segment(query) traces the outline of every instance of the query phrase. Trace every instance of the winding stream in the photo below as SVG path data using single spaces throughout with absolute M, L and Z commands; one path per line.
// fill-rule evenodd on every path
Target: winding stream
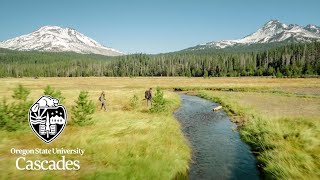
M 236 125 L 230 121 L 227 115 L 224 111 L 213 112 L 212 109 L 219 105 L 212 102 L 195 96 L 181 95 L 182 105 L 175 113 L 176 118 L 178 119 L 182 127 L 182 130 L 184 134 L 189 141 L 193 152 L 192 155 L 192 161 L 190 166 L 189 177 L 191 179 L 248 179 L 259 179 L 259 172 L 256 166 L 256 162 L 255 158 L 251 153 L 248 145 L 241 141 L 239 134 L 236 130 Z

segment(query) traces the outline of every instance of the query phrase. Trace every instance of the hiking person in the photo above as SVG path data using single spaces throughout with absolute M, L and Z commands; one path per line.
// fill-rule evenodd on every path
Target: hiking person
M 152 88 L 148 89 L 150 90 L 145 91 L 145 98 L 147 102 L 147 106 L 149 106 L 149 101 L 151 106 L 152 104 Z
M 99 98 L 99 100 L 101 103 L 101 109 L 104 108 L 105 112 L 107 110 L 106 107 L 106 102 L 105 93 L 103 90 Z

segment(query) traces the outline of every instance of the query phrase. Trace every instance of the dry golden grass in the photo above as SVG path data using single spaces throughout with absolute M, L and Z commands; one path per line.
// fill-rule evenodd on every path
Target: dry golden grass
M 305 98 L 289 97 L 274 95 L 267 94 L 249 93 L 243 93 L 241 98 L 239 98 L 239 104 L 245 104 L 255 109 L 259 112 L 261 112 L 263 116 L 270 118 L 268 119 L 289 118 L 303 118 L 307 117 L 311 119 L 320 119 L 320 98 Z
M 292 96 L 282 96 L 281 94 L 269 93 L 242 92 L 232 92 L 210 91 L 206 91 L 215 96 L 227 98 L 233 103 L 237 103 L 246 108 L 255 110 L 261 115 L 271 120 L 282 118 L 303 118 L 307 117 L 311 119 L 320 119 L 320 98 L 308 98 Z
M 39 93 L 42 93 L 44 88 L 48 85 L 50 85 L 62 91 L 65 96 L 74 99 L 78 94 L 80 90 L 87 90 L 95 96 L 97 97 L 102 90 L 112 91 L 110 90 L 121 90 L 146 89 L 150 87 L 155 87 L 159 86 L 163 88 L 188 87 L 220 87 L 224 88 L 233 87 L 241 87 L 246 88 L 250 87 L 259 88 L 270 88 L 289 92 L 306 93 L 312 95 L 315 93 L 320 92 L 320 78 L 308 79 L 287 79 L 265 78 L 251 78 L 243 77 L 239 78 L 235 77 L 225 78 L 212 78 L 208 79 L 200 78 L 170 77 L 150 77 L 136 78 L 104 77 L 88 77 L 82 78 L 78 77 L 68 78 L 60 78 L 57 77 L 53 78 L 42 78 L 38 79 L 30 78 L 8 78 L 0 79 L 0 98 L 7 97 L 12 94 L 12 89 L 20 84 L 32 90 L 30 97 L 32 99 L 36 98 Z
M 304 94 L 315 95 L 320 96 L 320 88 L 318 87 L 319 88 L 313 87 L 283 87 L 281 90 L 288 92 L 290 92 L 298 94 Z
M 8 90 L 20 83 L 28 87 L 43 89 L 45 85 L 49 84 L 62 90 L 76 88 L 92 90 L 93 89 L 110 89 L 133 88 L 141 88 L 161 86 L 162 87 L 225 87 L 263 87 L 286 88 L 309 88 L 307 87 L 316 88 L 320 88 L 320 78 L 306 79 L 299 78 L 295 79 L 278 79 L 274 78 L 246 77 L 210 78 L 205 79 L 203 78 L 168 77 L 139 77 L 135 78 L 107 77 L 75 77 L 71 78 L 41 78 L 37 79 L 31 78 L 10 78 L 0 79 L 0 88 L 6 88 L 0 91 Z

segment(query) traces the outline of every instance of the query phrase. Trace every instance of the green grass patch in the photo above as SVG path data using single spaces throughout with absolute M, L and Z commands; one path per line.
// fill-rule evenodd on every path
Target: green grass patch
M 91 115 L 93 123 L 86 126 L 71 126 L 73 119 L 68 119 L 68 123 L 62 134 L 54 141 L 47 145 L 37 138 L 29 127 L 14 132 L 10 132 L 3 129 L 0 130 L 0 175 L 1 179 L 47 179 L 51 177 L 58 179 L 149 179 L 161 180 L 164 179 L 186 178 L 191 156 L 191 151 L 180 129 L 180 125 L 174 118 L 172 114 L 176 108 L 178 108 L 181 102 L 177 94 L 168 91 L 164 91 L 164 97 L 169 100 L 166 105 L 166 111 L 161 113 L 150 113 L 145 103 L 139 95 L 143 95 L 143 90 L 131 89 L 129 90 L 116 90 L 107 92 L 108 112 L 100 110 L 100 105 L 97 100 L 100 91 L 88 91 L 90 95 L 89 99 L 96 102 L 96 112 Z M 16 169 L 15 162 L 19 155 L 13 155 L 9 152 L 12 147 L 21 149 L 44 148 L 44 149 L 57 148 L 71 149 L 76 148 L 86 149 L 84 156 L 80 156 L 66 155 L 66 159 L 76 159 L 80 160 L 81 169 L 77 171 L 20 171 Z M 57 161 L 61 159 L 61 155 L 28 155 L 27 158 L 31 160 L 38 160 L 51 159 Z M 66 103 L 67 109 L 71 109 L 78 93 L 74 93 L 72 97 L 66 98 Z M 130 97 L 136 95 L 135 100 L 135 108 L 127 109 L 123 107 L 130 106 Z

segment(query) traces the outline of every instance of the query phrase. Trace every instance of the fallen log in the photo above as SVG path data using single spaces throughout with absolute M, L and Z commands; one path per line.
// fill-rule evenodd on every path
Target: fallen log
M 221 107 L 223 106 L 218 106 L 214 108 L 213 107 L 213 111 L 217 111 L 223 108 Z

